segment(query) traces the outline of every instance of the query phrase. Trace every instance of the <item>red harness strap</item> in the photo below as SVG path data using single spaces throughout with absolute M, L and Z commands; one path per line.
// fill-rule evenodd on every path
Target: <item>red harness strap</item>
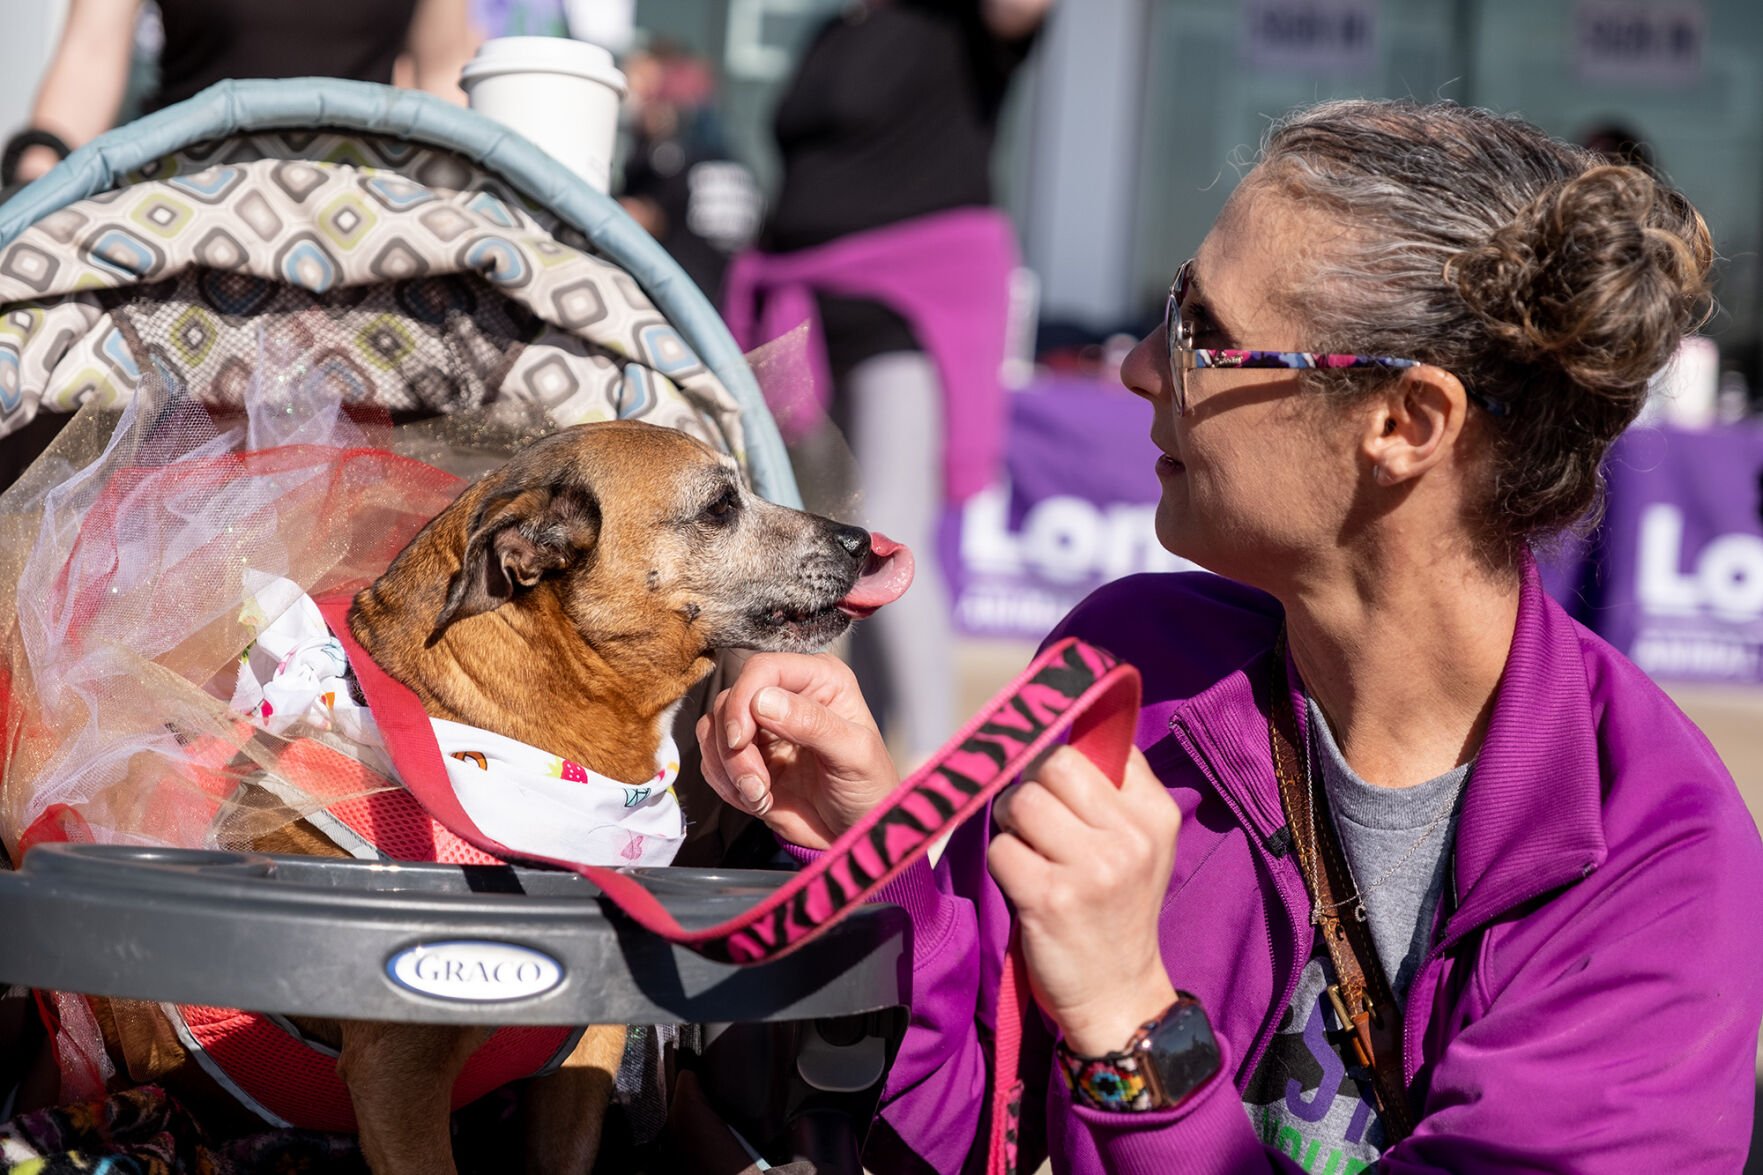
M 202 1051 L 197 1062 L 255 1111 L 301 1128 L 351 1133 L 357 1128 L 352 1101 L 336 1070 L 336 1057 L 306 1043 L 265 1015 L 235 1009 L 179 1005 L 188 1040 Z M 331 804 L 325 810 L 393 860 L 471 864 L 503 864 L 502 860 L 470 845 L 437 821 L 404 789 L 386 787 L 388 781 L 353 759 L 314 740 L 296 740 L 278 757 L 277 768 L 297 785 L 305 778 L 325 780 L 324 786 L 308 789 L 315 794 L 353 793 L 353 798 Z M 580 1032 L 574 1028 L 518 1026 L 500 1028 L 473 1054 L 452 1087 L 451 1108 L 457 1110 L 503 1085 L 535 1074 L 548 1065 Z
M 306 1043 L 263 1015 L 232 1009 L 179 1005 L 186 1030 L 205 1055 L 200 1062 L 254 1110 L 269 1114 L 294 1127 L 335 1132 L 354 1132 L 358 1127 L 347 1088 L 336 1073 L 337 1058 Z M 530 1076 L 544 1067 L 578 1032 L 572 1028 L 524 1027 L 499 1028 L 471 1057 L 453 1087 L 450 1106 L 454 1111 L 506 1084 Z

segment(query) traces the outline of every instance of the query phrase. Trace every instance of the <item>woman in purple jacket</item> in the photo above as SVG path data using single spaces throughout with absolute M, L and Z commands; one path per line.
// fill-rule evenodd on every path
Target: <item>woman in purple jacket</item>
M 1749 1143 L 1763 976 L 1763 857 L 1754 823 L 1710 744 L 1645 676 L 1542 594 L 1530 548 L 1593 509 L 1603 453 L 1641 408 L 1649 378 L 1709 312 L 1710 236 L 1688 201 L 1635 168 L 1610 166 L 1521 122 L 1451 106 L 1344 101 L 1305 109 L 1283 120 L 1172 290 L 1167 323 L 1134 350 L 1122 379 L 1151 405 L 1162 543 L 1219 574 L 1134 577 L 1098 591 L 1061 628 L 1132 660 L 1145 677 L 1138 747 L 1119 789 L 1067 748 L 957 832 L 936 869 L 915 865 L 887 894 L 915 917 L 913 1021 L 893 1069 L 868 1158 L 875 1169 L 957 1171 L 984 1147 L 994 997 L 1011 924 L 1019 928 L 1037 1008 L 1025 1036 L 1024 1170 L 1046 1152 L 1058 1171 L 1435 1170 L 1736 1171 Z M 756 657 L 699 729 L 711 782 L 797 847 L 824 848 L 897 780 L 848 673 L 831 658 Z M 1317 927 L 1366 926 L 1383 985 L 1382 1086 L 1355 1051 L 1354 1004 Z M 1338 884 L 1327 902 L 1305 882 L 1334 841 Z

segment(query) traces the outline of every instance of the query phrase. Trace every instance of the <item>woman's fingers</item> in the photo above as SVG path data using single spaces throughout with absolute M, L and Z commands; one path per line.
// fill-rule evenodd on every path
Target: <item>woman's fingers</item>
M 1063 800 L 1037 781 L 1029 780 L 1006 789 L 993 801 L 992 814 L 1000 828 L 1049 861 L 1067 863 L 1081 860 L 1097 851 L 1097 829 L 1071 810 Z
M 987 848 L 988 870 L 1004 894 L 1020 907 L 1028 895 L 1043 892 L 1052 868 L 1044 857 L 1012 833 L 1004 832 L 993 837 Z
M 1060 746 L 1049 752 L 1025 773 L 1059 800 L 1084 823 L 1094 828 L 1109 829 L 1118 827 L 1127 820 L 1121 809 L 1119 788 L 1080 751 L 1070 746 Z
M 1141 825 L 1144 806 L 1167 799 L 1167 793 L 1138 749 L 1131 748 L 1123 778 L 1119 785 L 1111 780 L 1080 751 L 1070 746 L 1062 746 L 1051 751 L 1025 773 L 1057 797 L 1080 819 L 1091 827 L 1115 831 Z
M 825 847 L 865 814 L 894 787 L 898 776 L 850 670 L 835 658 L 762 653 L 749 659 L 729 687 L 716 696 L 697 726 L 707 782 L 725 802 L 763 818 L 778 836 L 808 847 Z
M 879 775 L 888 767 L 885 748 L 874 729 L 849 721 L 831 708 L 810 697 L 775 686 L 767 686 L 752 696 L 751 708 L 754 721 L 766 732 L 811 752 L 834 774 L 864 777 Z
M 724 801 L 761 816 L 768 804 L 771 779 L 768 765 L 758 747 L 749 741 L 738 750 L 730 750 L 726 734 L 725 690 L 708 713 L 700 718 L 696 729 L 702 751 L 704 775 Z
M 1121 786 L 1117 787 L 1080 753 L 1066 746 L 1049 754 L 1031 771 L 1034 777 L 1001 792 L 993 804 L 992 814 L 1000 829 L 1052 864 L 1090 864 L 1103 871 L 1109 863 L 1100 856 L 1155 854 L 1171 845 L 1179 831 L 1180 813 L 1140 752 L 1132 749 Z
M 988 867 L 1001 892 L 1013 903 L 1034 999 L 1068 1037 L 1088 1048 L 1115 1047 L 1148 1012 L 1167 1005 L 1173 992 L 1159 947 L 1159 919 L 1168 888 L 1180 819 L 1174 801 L 1136 751 L 1130 757 L 1118 789 L 1077 752 L 1067 748 L 1048 756 L 1031 781 L 1007 792 L 994 807 L 1001 827 L 988 846 Z
M 770 688 L 818 703 L 849 723 L 876 729 L 849 667 L 831 655 L 759 654 L 749 659 L 727 691 L 727 714 L 720 733 L 732 751 L 746 746 L 759 730 L 753 706 L 757 696 Z
M 1157 842 L 1172 845 L 1180 833 L 1181 813 L 1173 797 L 1151 768 L 1142 752 L 1135 747 L 1130 752 L 1120 791 L 1120 795 L 1134 825 L 1146 832 Z
M 891 776 L 892 768 L 880 736 L 848 667 L 831 657 L 772 654 L 751 657 L 735 681 L 718 696 L 713 706 L 713 736 L 717 752 L 734 784 L 755 787 L 769 782 L 757 737 L 761 731 L 814 755 L 831 773 L 860 778 Z
M 701 771 L 706 781 L 723 801 L 737 807 L 743 807 L 728 775 L 723 760 L 723 753 L 714 734 L 713 714 L 707 713 L 699 717 L 695 727 L 701 750 Z

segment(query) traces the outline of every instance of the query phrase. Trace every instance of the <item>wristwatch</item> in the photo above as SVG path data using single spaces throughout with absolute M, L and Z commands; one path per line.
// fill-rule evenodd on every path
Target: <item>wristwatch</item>
M 1122 1049 L 1099 1056 L 1086 1056 L 1072 1052 L 1061 1038 L 1055 1053 L 1075 1102 L 1103 1111 L 1139 1112 L 1176 1106 L 1217 1072 L 1221 1065 L 1221 1055 L 1206 1012 L 1194 995 L 1178 991 L 1176 1000 L 1156 1018 L 1141 1025 Z

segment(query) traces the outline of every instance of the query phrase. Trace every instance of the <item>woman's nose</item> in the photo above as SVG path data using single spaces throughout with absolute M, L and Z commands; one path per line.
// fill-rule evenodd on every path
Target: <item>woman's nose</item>
M 1120 371 L 1121 382 L 1130 391 L 1154 403 L 1171 397 L 1170 374 L 1165 351 L 1163 330 L 1159 327 L 1148 334 L 1137 343 L 1123 362 Z

